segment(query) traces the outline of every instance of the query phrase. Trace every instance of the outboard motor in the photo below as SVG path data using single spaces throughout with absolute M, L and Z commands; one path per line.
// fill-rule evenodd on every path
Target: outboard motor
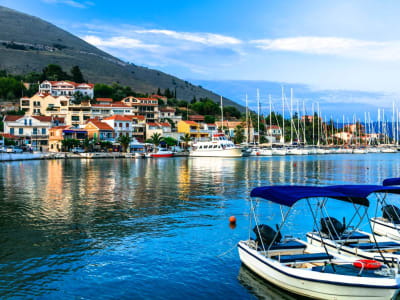
M 336 234 L 340 235 L 344 232 L 345 228 L 346 227 L 342 224 L 336 219 L 332 217 L 324 217 L 326 218 L 321 218 L 320 222 L 321 230 L 324 233 L 328 235 L 336 235 Z
M 275 236 L 277 232 L 269 226 L 264 224 L 259 224 L 257 230 L 257 226 L 256 225 L 253 229 L 254 234 L 255 233 L 257 238 L 256 240 L 261 246 L 262 244 L 266 247 L 270 245 L 272 243 Z M 274 242 L 275 243 L 279 243 L 281 240 L 282 236 L 280 232 L 279 233 Z
M 390 220 L 394 222 L 400 222 L 400 210 L 397 206 L 391 205 L 387 205 L 383 207 L 382 208 L 382 213 L 383 218 Z

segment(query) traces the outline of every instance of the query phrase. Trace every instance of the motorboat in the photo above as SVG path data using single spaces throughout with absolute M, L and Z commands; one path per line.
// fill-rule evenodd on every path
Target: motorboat
M 302 240 L 288 236 L 282 237 L 282 228 L 293 206 L 300 200 L 304 199 L 313 211 L 310 201 L 317 199 L 324 199 L 321 201 L 342 201 L 363 204 L 366 199 L 357 197 L 353 199 L 347 195 L 328 188 L 303 186 L 266 186 L 254 188 L 251 192 L 250 201 L 251 217 L 254 221 L 255 226 L 253 230 L 256 238 L 253 238 L 250 229 L 248 239 L 240 241 L 238 245 L 239 256 L 243 264 L 253 272 L 267 281 L 285 290 L 298 295 L 320 299 L 394 299 L 399 292 L 400 284 L 400 276 L 396 269 L 386 264 L 375 261 L 369 262 L 364 261 L 338 253 L 328 252 L 327 248 L 322 248 Z M 265 200 L 280 205 L 282 218 L 282 224 L 276 226 L 276 231 L 271 227 L 265 224 L 260 224 L 258 218 L 260 207 L 263 201 L 257 200 Z M 314 224 L 317 224 L 314 213 Z M 256 202 L 253 198 L 257 198 Z
M 378 197 L 378 203 L 381 207 L 382 215 L 381 217 L 376 216 L 370 219 L 371 225 L 373 232 L 381 236 L 383 236 L 399 241 L 400 239 L 400 205 L 397 203 L 393 203 L 392 199 L 388 197 Z M 388 178 L 383 181 L 383 186 L 400 186 L 400 178 Z
M 397 150 L 393 148 L 385 147 L 386 148 L 381 148 L 380 151 L 382 153 L 396 153 L 397 151 Z
M 168 150 L 169 149 L 165 148 L 160 147 L 157 152 L 151 153 L 148 155 L 152 158 L 162 158 L 173 157 L 173 152 Z
M 211 141 L 201 141 L 193 143 L 192 148 L 189 155 L 193 157 L 241 157 L 244 155 L 239 147 L 238 147 L 223 134 L 219 133 L 220 134 L 214 134 Z
M 368 153 L 368 150 L 364 148 L 354 148 L 352 153 L 355 154 L 364 154 Z
M 307 233 L 307 241 L 311 244 L 328 250 L 330 254 L 342 254 L 347 256 L 370 260 L 375 260 L 387 264 L 392 268 L 396 268 L 400 272 L 400 242 L 393 241 L 392 239 L 363 231 L 358 228 L 361 223 L 366 216 L 369 205 L 369 201 L 367 197 L 372 194 L 378 194 L 387 193 L 400 194 L 400 188 L 380 185 L 338 185 L 325 188 L 347 195 L 350 199 L 354 199 L 353 203 L 355 210 L 354 214 L 350 220 L 354 220 L 356 215 L 360 216 L 360 220 L 358 224 L 354 226 L 350 223 L 346 225 L 344 219 L 342 223 L 336 219 L 330 217 L 323 214 L 324 203 L 321 203 L 320 210 L 321 219 L 320 222 L 322 230 L 317 230 Z M 370 223 L 371 233 L 373 230 Z M 314 216 L 318 213 L 314 211 Z
M 283 156 L 287 155 L 287 149 L 283 147 L 272 147 L 272 155 L 275 156 Z

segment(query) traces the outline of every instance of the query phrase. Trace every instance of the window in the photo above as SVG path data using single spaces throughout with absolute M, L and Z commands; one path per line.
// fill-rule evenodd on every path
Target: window
M 79 121 L 80 120 L 79 116 L 72 116 L 71 119 L 73 121 Z
M 24 120 L 24 125 L 27 125 L 27 119 Z
M 10 134 L 12 134 L 13 136 L 14 132 L 14 128 L 10 128 Z
M 22 135 L 23 133 L 23 128 L 19 128 L 19 134 Z
M 119 127 L 122 128 L 122 123 L 119 123 Z
M 126 123 L 126 128 L 129 128 L 129 123 Z
M 29 119 L 29 125 L 32 126 L 32 119 Z
M 46 135 L 46 128 L 42 128 L 42 135 Z
M 33 128 L 33 135 L 37 135 L 38 134 L 37 129 L 38 128 Z

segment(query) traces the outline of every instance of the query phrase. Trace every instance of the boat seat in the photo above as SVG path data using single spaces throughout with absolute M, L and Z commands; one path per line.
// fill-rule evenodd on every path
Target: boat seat
M 270 258 L 278 260 L 282 263 L 299 262 L 301 262 L 322 261 L 334 258 L 333 256 L 326 253 L 309 253 L 311 254 L 306 254 L 288 255 L 274 256 Z
M 277 243 L 271 246 L 270 251 L 275 250 L 285 250 L 302 249 L 306 249 L 307 246 L 297 241 L 292 241 L 294 240 L 290 241 L 289 241 L 281 243 Z M 258 251 L 263 251 L 262 246 L 259 245 Z M 269 247 L 266 247 L 266 251 L 268 248 Z
M 351 244 L 348 244 L 349 247 L 362 249 L 365 250 L 378 250 L 378 249 L 375 243 L 355 243 Z M 378 244 L 379 248 L 386 249 L 391 248 L 393 249 L 400 248 L 400 243 L 392 242 L 379 242 Z

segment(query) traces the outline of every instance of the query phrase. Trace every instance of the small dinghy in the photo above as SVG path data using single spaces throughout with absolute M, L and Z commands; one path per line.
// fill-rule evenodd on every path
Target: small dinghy
M 356 225 L 342 223 L 336 219 L 328 216 L 321 217 L 320 221 L 321 229 L 320 231 L 315 230 L 311 232 L 307 233 L 307 241 L 311 244 L 328 250 L 330 254 L 340 254 L 361 259 L 374 260 L 387 264 L 390 267 L 400 271 L 400 241 L 395 241 L 389 238 L 380 236 L 359 230 L 359 227 L 366 216 L 368 218 L 367 212 L 369 205 L 369 201 L 367 197 L 372 194 L 380 195 L 384 193 L 400 194 L 400 188 L 377 185 L 338 185 L 325 188 L 341 193 L 352 199 L 359 199 L 354 203 L 354 213 L 351 220 L 354 220 L 356 216 L 360 216 L 360 221 Z M 325 205 L 322 201 L 320 204 L 320 214 L 323 215 Z M 370 222 L 371 232 L 375 232 Z M 314 214 L 318 214 L 315 210 Z
M 291 237 L 282 237 L 282 228 L 292 208 L 298 200 L 305 199 L 311 211 L 316 226 L 317 222 L 310 202 L 314 199 L 320 199 L 332 201 L 340 200 L 356 204 L 368 203 L 367 199 L 358 197 L 354 199 L 345 194 L 322 187 L 290 186 L 266 186 L 253 189 L 250 195 L 250 202 L 252 218 L 256 222 L 253 231 L 255 238 L 251 237 L 251 233 L 249 229 L 249 238 L 238 243 L 239 256 L 243 264 L 255 273 L 269 282 L 283 289 L 295 294 L 320 299 L 392 299 L 398 294 L 400 286 L 400 278 L 396 268 L 392 268 L 387 265 L 373 261 L 368 262 L 362 261 L 337 253 L 330 253 L 326 247 L 315 246 L 302 240 Z M 282 223 L 274 229 L 268 225 L 259 223 L 257 207 L 264 201 L 254 201 L 253 197 L 281 205 Z M 319 233 L 321 228 L 317 227 Z
M 379 235 L 387 237 L 396 240 L 400 240 L 400 202 L 397 198 L 397 203 L 393 203 L 394 200 L 389 197 L 378 197 L 378 203 L 381 207 L 382 216 L 380 217 L 376 216 L 370 219 L 371 225 L 373 232 Z M 400 186 L 400 178 L 388 178 L 383 181 L 383 186 Z

